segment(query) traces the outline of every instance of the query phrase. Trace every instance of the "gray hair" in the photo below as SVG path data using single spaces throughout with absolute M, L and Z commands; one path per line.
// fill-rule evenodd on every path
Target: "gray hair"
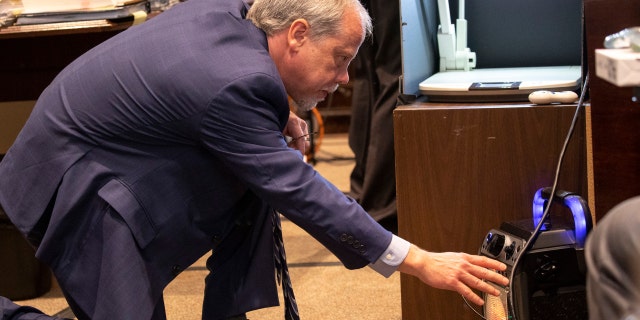
M 310 24 L 310 36 L 321 38 L 336 35 L 341 28 L 343 14 L 347 9 L 354 8 L 359 15 L 365 36 L 370 36 L 372 31 L 372 24 L 371 19 L 367 11 L 358 0 L 255 0 L 247 14 L 247 19 L 251 20 L 257 27 L 261 29 L 269 36 L 286 29 L 297 19 L 303 18 Z

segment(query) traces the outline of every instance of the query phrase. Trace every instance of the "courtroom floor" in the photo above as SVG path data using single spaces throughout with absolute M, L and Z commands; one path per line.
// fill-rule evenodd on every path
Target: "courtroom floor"
M 331 253 L 305 232 L 284 218 L 283 223 L 284 242 L 291 276 L 300 314 L 302 320 L 329 320 L 346 319 L 391 320 L 401 319 L 400 278 L 397 272 L 389 278 L 385 278 L 367 267 L 357 270 L 347 270 Z M 168 320 L 183 320 L 200 319 L 205 276 L 207 272 L 205 265 L 207 255 L 183 272 L 165 289 L 164 294 Z M 354 165 L 353 156 L 347 144 L 347 135 L 341 133 L 325 135 L 315 156 L 317 161 L 315 167 L 317 171 L 343 191 L 349 191 L 349 175 Z M 51 315 L 69 316 L 68 307 L 59 289 L 54 286 L 50 292 L 41 297 L 32 300 L 16 301 L 19 305 L 31 305 Z M 249 320 L 283 320 L 282 296 L 280 291 L 281 306 L 254 311 L 247 314 Z

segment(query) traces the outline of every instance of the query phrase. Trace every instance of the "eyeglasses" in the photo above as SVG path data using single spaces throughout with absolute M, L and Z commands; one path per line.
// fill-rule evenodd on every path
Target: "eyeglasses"
M 308 133 L 294 138 L 287 136 L 285 136 L 285 137 L 287 144 L 289 144 L 296 141 L 300 139 L 305 139 L 303 140 L 308 141 L 309 139 L 309 137 L 316 137 L 318 136 L 318 132 L 311 132 L 313 133 Z

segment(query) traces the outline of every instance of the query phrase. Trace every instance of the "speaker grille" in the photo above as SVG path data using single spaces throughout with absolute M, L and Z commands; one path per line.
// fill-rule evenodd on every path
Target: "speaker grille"
M 496 296 L 485 294 L 485 318 L 488 320 L 507 320 L 507 304 L 506 293 L 502 292 L 500 296 Z

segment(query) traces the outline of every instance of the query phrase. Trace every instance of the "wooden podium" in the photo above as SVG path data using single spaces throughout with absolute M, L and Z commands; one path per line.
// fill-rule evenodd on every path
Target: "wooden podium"
M 552 186 L 559 156 L 576 109 L 573 105 L 534 106 L 529 104 L 464 105 L 417 103 L 397 108 L 394 113 L 395 146 L 399 235 L 426 250 L 477 253 L 488 231 L 499 227 L 502 222 L 531 218 L 534 193 L 540 188 Z M 412 276 L 401 275 L 402 320 L 440 319 L 479 319 L 457 293 L 431 288 Z M 578 193 L 586 199 L 587 189 L 584 112 L 582 112 L 564 158 L 558 188 Z

